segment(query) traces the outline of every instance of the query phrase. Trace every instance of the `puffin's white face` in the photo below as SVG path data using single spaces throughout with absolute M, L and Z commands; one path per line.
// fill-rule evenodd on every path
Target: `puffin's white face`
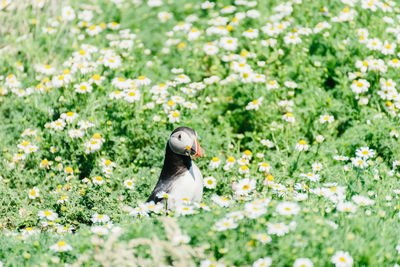
M 177 131 L 171 135 L 168 142 L 171 149 L 174 153 L 187 156 L 197 156 L 201 157 L 202 155 L 200 146 L 197 140 L 196 136 L 190 134 L 184 131 Z

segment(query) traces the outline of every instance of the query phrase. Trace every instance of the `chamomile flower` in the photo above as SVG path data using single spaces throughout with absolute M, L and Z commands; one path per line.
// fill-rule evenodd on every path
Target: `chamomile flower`
M 40 190 L 36 187 L 33 188 L 29 190 L 29 194 L 28 195 L 30 199 L 35 199 L 40 196 L 39 195 Z
M 336 155 L 333 157 L 335 160 L 342 161 L 346 161 L 350 158 L 349 157 L 341 155 Z
M 50 123 L 49 127 L 55 130 L 62 131 L 64 128 L 66 124 L 64 120 L 60 118 L 60 119 L 57 120 Z
M 185 215 L 183 216 L 187 215 L 190 215 L 195 213 L 196 212 L 192 206 L 184 205 L 179 205 L 176 209 L 176 213 L 178 216 Z
M 234 229 L 239 225 L 233 220 L 235 219 L 229 218 L 224 218 L 216 222 L 215 226 L 217 231 L 224 231 L 230 229 Z
M 72 249 L 72 247 L 64 241 L 60 241 L 55 244 L 51 246 L 50 245 L 50 250 L 57 252 L 62 252 L 71 251 Z
M 210 177 L 205 177 L 204 180 L 204 187 L 206 187 L 208 189 L 215 189 L 217 184 L 216 181 L 217 180 L 213 177 L 209 176 Z
M 180 121 L 180 112 L 177 110 L 173 110 L 175 111 L 171 111 L 168 116 L 170 124 L 171 123 L 181 122 Z
M 68 196 L 64 195 L 60 197 L 57 201 L 58 204 L 62 204 L 66 202 L 68 202 L 69 198 Z
M 336 207 L 338 211 L 349 213 L 355 213 L 357 210 L 357 206 L 355 205 L 351 202 L 339 202 Z
M 82 82 L 82 83 L 74 85 L 75 91 L 78 93 L 84 94 L 92 92 L 93 87 L 87 82 Z
M 248 103 L 247 107 L 246 105 L 246 110 L 258 110 L 264 98 L 262 97 L 259 98 Z
M 40 219 L 48 219 L 46 220 L 52 221 L 56 220 L 58 218 L 58 214 L 51 210 L 42 210 L 44 211 L 39 211 L 38 215 Z
M 162 191 L 156 194 L 156 196 L 157 198 L 162 199 L 166 199 L 170 197 L 170 195 L 164 191 Z
M 259 33 L 258 29 L 254 29 L 253 28 L 249 29 L 242 33 L 243 36 L 249 39 L 254 39 L 258 37 Z
M 308 179 L 313 182 L 316 182 L 320 180 L 321 178 L 319 174 L 309 173 L 303 173 L 299 175 L 301 176 L 299 177 L 304 177 Z
M 52 164 L 53 164 L 53 162 L 48 160 L 46 158 L 42 160 L 39 165 L 40 168 L 44 168 L 49 169 Z
M 220 263 L 216 261 L 212 261 L 208 259 L 204 260 L 203 259 L 200 263 L 200 267 L 226 267 L 226 265 L 222 263 Z M 208 2 L 207 0 L 206 4 Z M 214 4 L 213 1 L 212 4 Z
M 354 166 L 362 169 L 367 167 L 369 166 L 367 161 L 363 158 L 357 157 L 355 158 L 351 158 L 352 163 Z
M 305 140 L 301 140 L 296 144 L 295 148 L 296 146 L 296 150 L 301 151 L 307 151 L 309 148 L 309 146 Z
M 302 42 L 302 41 L 298 34 L 294 33 L 288 33 L 284 38 L 285 45 L 286 44 L 297 44 Z
M 314 162 L 312 165 L 312 170 L 315 172 L 321 171 L 323 167 L 321 163 L 319 162 Z
M 172 240 L 173 243 L 176 244 L 186 244 L 190 242 L 190 237 L 186 235 L 178 234 L 180 235 L 175 235 Z
M 322 135 L 317 135 L 315 138 L 315 139 L 318 144 L 322 143 L 325 139 Z
M 376 152 L 368 147 L 360 147 L 360 148 L 356 150 L 356 156 L 364 159 L 368 159 L 374 157 L 375 153 Z
M 257 169 L 261 172 L 265 172 L 269 173 L 271 169 L 271 168 L 270 164 L 265 162 L 260 162 L 262 163 L 258 163 L 259 169 Z
M 229 37 L 222 37 L 219 41 L 219 46 L 226 50 L 231 51 L 235 51 L 237 49 L 238 45 L 238 40 L 237 38 Z
M 105 182 L 103 178 L 99 176 L 96 176 L 92 178 L 92 180 L 93 184 L 97 185 L 101 185 L 105 183 L 103 182 Z
M 263 244 L 267 244 L 271 242 L 272 240 L 272 238 L 268 235 L 264 233 L 259 233 L 261 234 L 257 234 L 255 238 L 260 242 Z
M 128 179 L 124 181 L 124 186 L 129 189 L 134 189 L 135 184 L 133 180 L 132 179 Z
M 76 17 L 75 12 L 72 7 L 68 6 L 62 8 L 62 12 L 61 19 L 65 21 L 73 21 L 75 18 Z
M 248 164 L 248 162 L 252 157 L 252 152 L 249 150 L 245 150 L 242 155 L 242 159 L 246 159 L 245 160 L 246 163 L 244 164 Z
M 295 116 L 291 113 L 289 112 L 285 114 L 282 116 L 282 119 L 288 122 L 293 124 L 294 122 L 295 124 Z
M 100 162 L 100 166 L 103 168 L 115 168 L 116 166 L 115 162 L 112 162 L 112 161 L 108 159 L 102 158 Z
M 143 75 L 142 75 L 138 77 L 134 80 L 134 84 L 135 82 L 138 86 L 142 86 L 149 85 L 151 83 L 151 79 Z
M 394 59 L 389 60 L 387 64 L 388 64 L 388 66 L 395 68 L 400 68 L 400 60 L 397 58 L 392 58 Z
M 13 161 L 16 162 L 22 161 L 25 160 L 26 156 L 25 155 L 20 153 L 17 153 L 13 155 Z
M 206 43 L 203 47 L 203 51 L 208 55 L 214 55 L 218 53 L 219 49 L 217 46 L 212 43 Z
M 91 232 L 92 232 L 100 236 L 103 235 L 107 235 L 109 233 L 109 229 L 107 227 L 103 226 L 96 225 L 96 226 L 91 227 Z
M 240 166 L 238 170 L 240 174 L 242 174 L 246 176 L 249 174 L 249 170 L 250 171 L 248 166 L 247 165 L 243 165 L 241 166 Z
M 312 261 L 308 258 L 297 258 L 294 263 L 293 266 L 294 267 L 314 267 L 314 265 Z
M 236 184 L 236 188 L 235 193 L 238 195 L 247 195 L 255 189 L 256 185 L 256 181 L 257 180 L 246 178 L 241 180 Z
M 218 168 L 220 166 L 221 162 L 219 158 L 217 157 L 213 157 L 210 162 L 209 164 L 209 168 L 212 170 Z
M 354 195 L 352 198 L 352 199 L 357 205 L 362 206 L 366 206 L 373 205 L 375 201 L 371 199 L 368 197 L 363 196 L 359 195 Z
M 212 201 L 218 205 L 222 207 L 229 207 L 231 204 L 231 200 L 230 202 L 229 198 L 221 196 L 215 195 L 214 194 L 211 198 Z
M 255 219 L 265 214 L 267 211 L 266 205 L 263 203 L 258 203 L 254 201 L 253 202 L 247 203 L 246 202 L 244 211 L 246 216 L 247 217 L 251 219 Z
M 106 223 L 110 221 L 110 217 L 109 216 L 105 214 L 100 214 L 96 213 L 92 215 L 91 221 L 94 223 Z
M 359 80 L 354 80 L 351 86 L 350 86 L 353 92 L 357 94 L 364 93 L 362 92 L 367 92 L 369 87 L 370 87 L 370 83 L 367 80 L 363 79 L 357 79 Z
M 60 117 L 62 117 L 60 118 L 66 121 L 66 122 L 71 123 L 79 116 L 77 113 L 70 111 L 71 112 L 63 113 L 62 113 Z
M 263 257 L 265 258 L 260 258 L 254 262 L 252 266 L 255 267 L 268 267 L 272 265 L 272 259 L 269 257 Z
M 338 251 L 332 256 L 331 261 L 334 265 L 335 263 L 335 267 L 351 267 L 353 264 L 353 259 L 348 252 L 342 251 Z
M 228 157 L 224 166 L 223 169 L 226 171 L 230 170 L 234 165 L 235 163 L 235 158 L 231 156 L 229 157 Z
M 268 230 L 268 234 L 273 235 L 282 236 L 288 233 L 289 233 L 289 228 L 285 223 L 281 222 L 282 223 L 269 223 L 267 224 Z
M 298 213 L 300 210 L 300 208 L 298 204 L 293 202 L 282 202 L 278 204 L 276 208 L 277 213 L 278 213 L 281 215 L 287 216 L 294 215 L 298 214 Z
M 319 118 L 319 122 L 322 124 L 326 123 L 330 124 L 334 121 L 334 117 L 330 115 L 321 115 Z
M 80 129 L 72 129 L 68 131 L 68 135 L 72 138 L 82 138 L 84 136 L 84 132 Z

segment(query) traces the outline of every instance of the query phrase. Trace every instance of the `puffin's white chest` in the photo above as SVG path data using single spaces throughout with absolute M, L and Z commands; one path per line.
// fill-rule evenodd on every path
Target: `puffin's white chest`
M 182 202 L 186 199 L 192 202 L 200 202 L 202 198 L 203 190 L 203 178 L 201 173 L 198 167 L 192 162 L 192 165 L 189 171 L 185 172 L 175 180 L 171 187 L 169 194 L 168 203 L 168 208 L 172 209 L 182 204 Z

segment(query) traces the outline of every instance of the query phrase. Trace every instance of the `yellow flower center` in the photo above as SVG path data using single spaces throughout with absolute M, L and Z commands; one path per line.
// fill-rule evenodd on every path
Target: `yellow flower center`
M 20 144 L 23 146 L 27 146 L 29 143 L 29 141 L 25 141 Z
M 95 133 L 92 138 L 95 139 L 101 139 L 101 135 L 99 133 Z

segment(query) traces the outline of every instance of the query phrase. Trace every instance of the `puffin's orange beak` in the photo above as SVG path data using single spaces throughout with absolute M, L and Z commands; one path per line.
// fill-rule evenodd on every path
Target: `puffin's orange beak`
M 196 144 L 196 155 L 195 153 L 194 157 L 202 157 L 202 151 L 198 141 L 196 140 L 198 139 L 195 140 Z

